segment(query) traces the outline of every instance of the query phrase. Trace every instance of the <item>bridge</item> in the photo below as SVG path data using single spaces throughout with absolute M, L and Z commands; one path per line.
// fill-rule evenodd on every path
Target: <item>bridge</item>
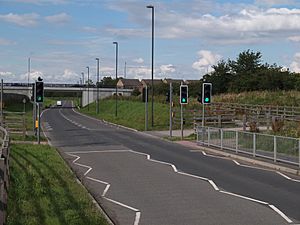
M 44 83 L 44 91 L 47 95 L 47 93 L 56 93 L 67 92 L 78 93 L 82 100 L 81 102 L 83 107 L 97 100 L 97 88 L 94 86 L 89 88 L 85 85 L 71 84 L 50 84 Z M 3 83 L 3 93 L 12 94 L 17 94 L 26 96 L 30 99 L 33 93 L 33 87 L 32 83 L 28 85 L 27 83 Z M 116 94 L 116 88 L 108 88 L 100 87 L 99 90 L 99 99 L 103 99 L 111 96 Z M 118 95 L 123 96 L 130 96 L 133 90 L 131 89 L 122 89 L 118 88 Z

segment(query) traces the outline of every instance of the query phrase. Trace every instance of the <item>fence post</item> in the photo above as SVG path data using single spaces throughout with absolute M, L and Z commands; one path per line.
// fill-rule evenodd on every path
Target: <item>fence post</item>
M 208 146 L 210 146 L 210 127 L 207 128 L 208 138 Z
M 220 129 L 221 139 L 221 149 L 223 149 L 223 129 Z
M 298 152 L 299 160 L 299 169 L 300 167 L 300 138 L 299 140 Z
M 236 131 L 236 153 L 238 153 L 238 131 Z
M 218 127 L 221 128 L 222 126 L 222 122 L 221 115 L 218 115 Z
M 253 157 L 256 157 L 256 133 L 253 133 Z
M 274 137 L 274 162 L 278 161 L 277 160 L 277 140 L 275 135 Z

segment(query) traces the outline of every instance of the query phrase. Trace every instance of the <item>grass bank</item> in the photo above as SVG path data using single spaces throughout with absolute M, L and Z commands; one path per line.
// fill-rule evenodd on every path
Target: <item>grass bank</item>
M 85 114 L 108 121 L 119 124 L 139 130 L 145 130 L 145 103 L 140 101 L 122 100 L 118 100 L 117 118 L 116 115 L 116 107 L 115 100 L 111 99 L 100 100 L 100 113 L 96 115 L 96 104 L 94 103 L 90 104 L 89 107 L 82 108 L 80 111 Z M 151 102 L 149 102 L 148 107 L 148 130 L 159 130 L 168 129 L 169 123 L 169 104 L 155 103 L 154 106 L 154 128 L 151 127 Z
M 80 225 L 100 225 L 108 224 L 92 202 L 88 196 L 88 194 L 84 188 L 76 182 L 75 177 L 69 170 L 54 148 L 48 146 L 19 144 L 11 146 L 10 163 L 10 170 L 11 172 L 8 205 L 8 225 L 61 225 L 69 225 L 73 224 Z

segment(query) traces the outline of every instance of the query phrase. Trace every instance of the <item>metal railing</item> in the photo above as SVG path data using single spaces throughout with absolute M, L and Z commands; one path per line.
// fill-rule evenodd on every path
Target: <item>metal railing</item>
M 8 197 L 9 177 L 9 163 L 10 143 L 9 135 L 7 131 L 7 130 L 0 126 L 0 140 L 1 146 L 0 153 L 1 151 L 0 160 L 0 225 L 1 225 L 5 224 L 6 220 L 7 202 Z
M 219 148 L 247 154 L 251 155 L 254 157 L 260 157 L 270 159 L 276 162 L 282 162 L 300 166 L 300 138 L 294 138 L 271 135 L 256 133 L 240 131 L 231 129 L 210 127 L 204 127 L 198 126 L 196 130 L 197 134 L 197 142 L 202 145 L 211 146 Z

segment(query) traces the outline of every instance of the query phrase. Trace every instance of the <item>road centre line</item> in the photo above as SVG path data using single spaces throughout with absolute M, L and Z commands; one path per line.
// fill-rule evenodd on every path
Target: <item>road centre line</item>
M 278 214 L 289 223 L 290 223 L 294 222 L 290 219 L 281 211 L 276 207 L 266 202 L 244 196 L 229 192 L 220 190 L 215 183 L 211 180 L 207 178 L 199 177 L 195 175 L 185 173 L 181 172 L 178 171 L 175 165 L 161 161 L 151 159 L 151 157 L 149 154 L 138 152 L 131 150 L 125 150 L 117 151 L 119 150 L 113 152 L 116 152 L 114 153 L 123 152 L 130 152 L 146 156 L 146 159 L 153 162 L 158 163 L 159 163 L 171 166 L 175 173 L 176 173 L 196 178 L 204 180 L 209 182 L 209 183 L 214 189 L 214 190 L 224 194 L 226 194 L 241 198 L 247 200 L 255 202 L 260 204 L 267 205 L 275 212 Z M 108 150 L 106 151 L 92 151 L 89 153 L 96 153 L 94 152 L 101 153 L 107 153 L 110 151 Z M 140 219 L 140 214 L 138 217 L 136 213 L 136 218 L 135 222 Z M 77 159 L 73 160 L 76 162 L 80 157 L 76 155 Z M 90 166 L 82 165 L 87 168 Z M 134 225 L 138 225 L 138 223 L 134 223 Z M 122 204 L 124 203 L 120 203 L 120 205 Z M 84 152 L 87 153 L 89 152 Z M 73 154 L 68 154 L 71 155 Z

